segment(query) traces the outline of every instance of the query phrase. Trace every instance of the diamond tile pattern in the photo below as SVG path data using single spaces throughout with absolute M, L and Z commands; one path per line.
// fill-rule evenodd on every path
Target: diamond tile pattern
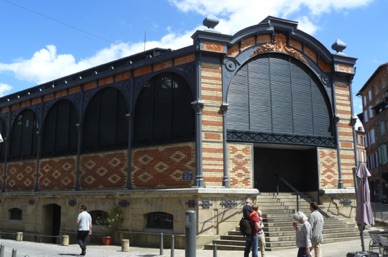
M 184 144 L 138 149 L 134 150 L 132 154 L 132 182 L 134 188 L 158 188 L 183 187 L 192 186 L 194 182 L 193 180 L 182 180 L 182 173 L 185 171 L 193 171 L 193 178 L 195 178 L 195 151 L 194 143 L 187 143 L 189 144 Z
M 8 168 L 6 183 L 6 191 L 26 191 L 26 190 L 30 191 L 34 190 L 35 186 L 35 180 L 36 176 L 35 167 L 36 161 L 27 161 L 25 162 L 13 163 L 9 163 L 7 168 Z
M 39 186 L 39 190 L 70 190 L 75 188 L 76 166 L 76 156 L 69 156 L 71 157 L 63 158 L 43 159 L 40 163 L 40 169 Z
M 127 175 L 127 151 L 118 151 L 116 152 L 109 152 L 97 154 L 84 155 L 81 158 L 80 185 L 81 189 L 121 189 L 126 187 Z

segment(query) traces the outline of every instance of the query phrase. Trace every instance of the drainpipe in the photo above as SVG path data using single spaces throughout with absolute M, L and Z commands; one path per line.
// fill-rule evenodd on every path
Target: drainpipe
M 337 156 L 338 180 L 338 187 L 339 189 L 343 189 L 343 183 L 341 167 L 340 145 L 339 139 L 338 124 L 338 123 L 340 120 L 339 116 L 337 116 L 337 112 L 336 103 L 335 82 L 333 84 L 332 97 L 333 95 L 333 103 L 335 116 L 334 117 L 334 124 L 336 137 L 337 151 Z M 336 80 L 333 78 L 334 82 Z
M 227 131 L 227 118 L 226 113 L 228 109 L 229 105 L 228 103 L 224 102 L 223 102 L 221 106 L 221 110 L 223 119 L 223 159 L 224 165 L 223 184 L 222 184 L 225 188 L 229 188 L 230 186 L 229 176 L 228 169 L 228 158 Z

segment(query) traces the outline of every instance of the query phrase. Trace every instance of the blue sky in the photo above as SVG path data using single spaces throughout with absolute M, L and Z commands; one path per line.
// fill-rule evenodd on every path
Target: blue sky
M 0 0 L 0 29 L 1 33 L 0 64 L 0 97 L 110 61 L 156 47 L 176 49 L 192 44 L 191 36 L 197 29 L 203 29 L 202 20 L 211 13 L 221 20 L 216 28 L 219 32 L 231 35 L 244 28 L 258 23 L 268 15 L 298 21 L 298 28 L 314 36 L 333 53 L 331 46 L 338 38 L 346 43 L 348 47 L 343 51 L 346 55 L 357 58 L 356 66 L 357 70 L 352 86 L 355 114 L 362 112 L 361 101 L 355 95 L 377 68 L 388 60 L 388 0 L 274 0 L 270 1 L 254 0 L 116 0 L 109 1 L 94 0 Z

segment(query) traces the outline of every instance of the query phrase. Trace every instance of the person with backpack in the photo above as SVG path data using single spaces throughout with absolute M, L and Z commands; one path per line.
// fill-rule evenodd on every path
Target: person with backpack
M 246 239 L 246 242 L 244 252 L 244 257 L 249 257 L 249 254 L 251 250 L 252 252 L 252 257 L 258 257 L 258 232 L 260 224 L 260 220 L 258 215 L 257 214 L 253 209 L 251 205 L 246 204 L 243 208 L 243 218 L 249 220 L 249 225 L 251 229 L 251 235 L 247 234 L 245 235 Z

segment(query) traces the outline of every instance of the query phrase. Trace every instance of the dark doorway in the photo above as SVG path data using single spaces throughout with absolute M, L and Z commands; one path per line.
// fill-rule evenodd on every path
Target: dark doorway
M 282 177 L 290 183 L 294 187 L 301 192 L 314 191 L 318 191 L 318 184 L 317 153 L 315 148 L 295 148 L 291 149 L 277 148 L 265 148 L 255 147 L 254 152 L 254 187 L 258 189 L 261 192 L 276 192 L 277 188 L 277 181 L 275 175 Z M 281 183 L 279 189 L 282 192 L 290 192 L 292 191 Z
M 45 205 L 43 208 L 43 217 L 42 215 L 43 221 L 42 220 L 43 226 L 43 234 L 49 236 L 46 238 L 44 238 L 44 242 L 51 243 L 59 243 L 57 239 L 60 233 L 61 213 L 61 208 L 59 205 L 55 204 L 48 204 L 50 205 Z

